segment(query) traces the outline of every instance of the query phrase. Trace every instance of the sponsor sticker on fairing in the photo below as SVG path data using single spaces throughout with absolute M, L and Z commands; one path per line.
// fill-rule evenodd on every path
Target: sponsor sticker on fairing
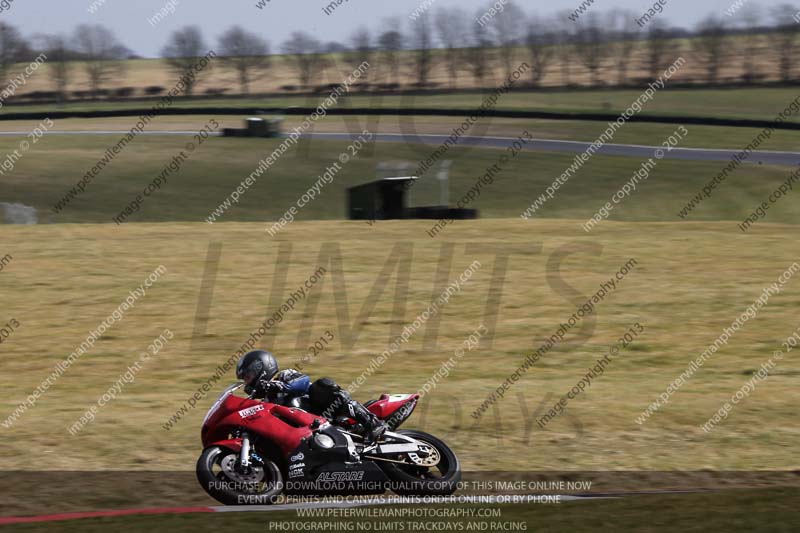
M 289 478 L 293 478 L 302 477 L 304 474 L 303 468 L 305 467 L 305 463 L 298 463 L 290 466 L 289 474 Z
M 324 472 L 320 473 L 316 481 L 318 482 L 337 481 L 363 481 L 364 471 L 356 471 L 354 472 Z
M 252 416 L 260 411 L 264 410 L 263 405 L 256 405 L 256 406 L 249 408 L 241 410 L 238 413 L 242 419 Z

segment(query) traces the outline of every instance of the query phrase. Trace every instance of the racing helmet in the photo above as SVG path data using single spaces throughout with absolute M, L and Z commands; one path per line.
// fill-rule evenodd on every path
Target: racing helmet
M 237 365 L 236 372 L 237 378 L 243 381 L 249 387 L 253 387 L 261 380 L 267 381 L 273 378 L 279 370 L 279 366 L 275 357 L 269 352 L 261 350 L 257 350 L 246 353 L 240 360 Z

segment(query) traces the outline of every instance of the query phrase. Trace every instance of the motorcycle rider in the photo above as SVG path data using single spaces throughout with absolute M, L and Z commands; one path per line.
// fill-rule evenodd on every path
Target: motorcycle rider
M 347 416 L 354 419 L 365 428 L 364 434 L 365 444 L 373 444 L 387 430 L 387 426 L 364 406 L 355 400 L 330 378 L 322 378 L 311 383 L 309 376 L 293 369 L 280 370 L 276 359 L 269 351 L 255 350 L 244 355 L 238 362 L 236 372 L 237 378 L 244 381 L 246 392 L 256 398 L 263 398 L 273 403 L 286 405 L 294 399 L 307 396 L 315 415 L 331 411 L 325 415 L 332 419 L 337 416 Z

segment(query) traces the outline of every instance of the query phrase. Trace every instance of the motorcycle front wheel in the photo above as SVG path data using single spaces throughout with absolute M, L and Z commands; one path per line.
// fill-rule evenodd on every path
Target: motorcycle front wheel
M 226 505 L 252 505 L 257 504 L 264 505 L 273 504 L 283 491 L 283 477 L 280 470 L 276 464 L 270 461 L 265 461 L 263 465 L 252 465 L 246 473 L 237 468 L 239 454 L 229 449 L 218 446 L 212 446 L 205 449 L 197 461 L 196 472 L 198 480 L 205 491 L 216 500 Z

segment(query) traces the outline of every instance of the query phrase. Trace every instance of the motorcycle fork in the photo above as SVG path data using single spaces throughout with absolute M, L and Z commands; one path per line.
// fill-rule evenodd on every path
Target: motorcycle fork
M 248 469 L 250 465 L 250 440 L 248 432 L 243 432 L 242 437 L 242 445 L 240 453 L 240 467 L 243 469 Z

